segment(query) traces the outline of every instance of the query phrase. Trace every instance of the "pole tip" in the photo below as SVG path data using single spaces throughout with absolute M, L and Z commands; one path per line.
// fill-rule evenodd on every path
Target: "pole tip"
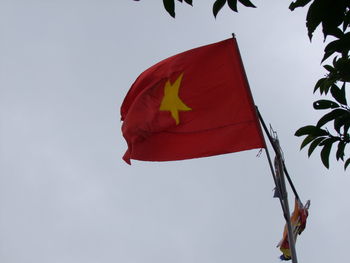
M 232 33 L 232 37 L 235 38 L 235 33 Z

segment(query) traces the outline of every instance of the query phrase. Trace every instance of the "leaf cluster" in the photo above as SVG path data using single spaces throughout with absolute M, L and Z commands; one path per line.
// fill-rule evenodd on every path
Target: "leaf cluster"
M 213 14 L 216 19 L 217 15 L 219 12 L 225 5 L 227 2 L 227 4 L 232 11 L 237 12 L 238 12 L 237 5 L 237 0 L 216 0 L 213 5 Z M 256 7 L 253 3 L 248 0 L 238 0 L 240 3 L 247 7 L 249 7 L 256 8 Z
M 323 66 L 327 72 L 325 76 L 317 81 L 314 87 L 314 92 L 318 92 L 322 95 L 327 95 L 333 97 L 330 99 L 323 99 L 314 102 L 313 106 L 315 110 L 325 110 L 329 111 L 319 119 L 316 125 L 307 125 L 297 130 L 295 136 L 302 136 L 306 135 L 301 145 L 301 149 L 309 144 L 308 154 L 309 158 L 317 147 L 321 148 L 320 155 L 322 162 L 326 168 L 329 168 L 329 159 L 332 147 L 337 144 L 337 149 L 335 153 L 336 161 L 344 161 L 344 169 L 346 169 L 350 163 L 350 157 L 345 161 L 345 149 L 350 140 L 349 130 L 350 126 L 350 109 L 347 103 L 346 94 L 346 85 L 350 80 L 350 60 L 349 56 L 350 44 L 350 32 L 348 32 L 350 21 L 350 0 L 297 0 L 288 7 L 293 11 L 296 8 L 305 6 L 310 3 L 306 19 L 306 26 L 308 31 L 308 35 L 311 41 L 314 31 L 321 25 L 325 40 L 329 36 L 336 38 L 326 45 L 321 63 L 325 62 L 329 57 L 334 56 L 332 63 Z M 331 128 L 334 132 L 330 132 Z
M 308 34 L 311 41 L 314 32 L 319 25 L 322 25 L 324 37 L 326 38 L 328 35 L 339 36 L 341 33 L 339 26 L 343 25 L 343 32 L 349 25 L 350 17 L 348 10 L 350 7 L 350 2 L 347 0 L 308 0 L 297 0 L 291 3 L 289 7 L 292 11 L 296 8 L 305 6 L 311 2 L 307 15 L 306 20 L 306 26 L 308 30 Z
M 175 18 L 175 0 L 163 0 L 163 3 L 164 7 L 169 14 L 170 15 L 174 18 Z M 192 6 L 193 5 L 192 0 L 177 0 L 177 1 L 182 3 L 183 2 L 184 2 Z
M 325 110 L 329 111 L 320 118 L 316 125 L 307 125 L 297 130 L 295 134 L 297 136 L 306 136 L 303 141 L 300 148 L 302 149 L 309 144 L 308 155 L 309 157 L 318 146 L 322 148 L 320 155 L 322 162 L 326 168 L 329 168 L 329 158 L 333 144 L 338 144 L 336 154 L 337 161 L 341 160 L 344 161 L 346 145 L 350 142 L 349 130 L 350 126 L 350 108 L 347 103 L 344 84 L 341 88 L 334 84 L 331 88 L 331 92 L 335 100 L 328 100 L 324 99 L 314 102 L 313 106 L 315 110 Z M 327 127 L 330 123 L 334 123 L 332 129 L 335 132 L 332 134 Z M 346 169 L 350 162 L 350 157 L 345 162 L 344 168 Z
M 256 6 L 249 0 L 215 0 L 213 4 L 213 8 L 212 8 L 215 19 L 221 9 L 227 4 L 232 11 L 237 12 L 238 12 L 237 5 L 238 2 L 247 7 L 251 7 L 255 8 Z M 165 9 L 169 14 L 171 16 L 175 19 L 175 0 L 163 0 L 163 4 Z M 177 0 L 177 1 L 182 3 L 184 2 L 192 6 L 194 1 L 190 0 Z M 136 1 L 140 1 L 138 0 L 133 0 Z

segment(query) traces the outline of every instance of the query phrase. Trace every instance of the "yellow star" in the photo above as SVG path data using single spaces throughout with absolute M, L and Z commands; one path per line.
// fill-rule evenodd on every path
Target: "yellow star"
M 171 115 L 174 119 L 177 125 L 180 123 L 179 118 L 179 111 L 188 111 L 193 110 L 186 105 L 185 105 L 183 101 L 180 99 L 178 94 L 183 75 L 183 72 L 176 80 L 172 85 L 168 79 L 164 87 L 164 96 L 161 102 L 160 109 L 162 111 L 170 111 Z

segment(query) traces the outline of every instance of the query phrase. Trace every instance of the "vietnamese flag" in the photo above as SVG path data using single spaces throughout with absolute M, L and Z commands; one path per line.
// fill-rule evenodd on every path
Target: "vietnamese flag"
M 133 84 L 121 106 L 122 132 L 127 142 L 128 148 L 123 158 L 130 165 L 130 159 L 149 161 L 163 161 L 178 160 L 203 157 L 265 147 L 265 143 L 262 134 L 236 42 L 234 37 L 220 42 L 193 49 L 176 55 L 159 62 L 142 73 Z

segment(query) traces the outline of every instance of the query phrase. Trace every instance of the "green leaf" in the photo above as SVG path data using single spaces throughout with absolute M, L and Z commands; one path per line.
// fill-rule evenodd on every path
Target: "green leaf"
M 306 22 L 306 26 L 308 30 L 308 35 L 311 41 L 313 33 L 317 27 L 321 24 L 323 16 L 323 12 L 322 1 L 325 1 L 323 0 L 314 0 L 314 1 L 310 6 L 307 15 Z
M 315 128 L 315 126 L 311 125 L 307 125 L 309 126 L 305 126 L 300 128 L 295 132 L 295 136 L 300 137 L 300 136 L 312 134 L 312 132 Z
M 237 7 L 237 0 L 227 0 L 227 2 L 231 10 L 235 11 L 233 12 L 238 12 Z
M 300 147 L 300 150 L 304 148 L 304 147 L 315 139 L 315 136 L 312 135 L 308 135 L 303 141 Z
M 169 14 L 174 18 L 175 18 L 175 5 L 174 0 L 163 0 L 164 7 Z
M 325 48 L 325 54 L 321 62 L 322 62 L 325 60 L 334 53 L 336 52 L 341 53 L 348 51 L 349 51 L 350 47 L 350 32 L 349 32 L 345 34 L 340 38 L 329 43 Z
M 337 38 L 341 38 L 344 34 L 342 30 L 336 27 L 333 27 L 327 28 L 325 24 L 323 24 L 323 31 L 325 38 L 329 35 L 333 36 Z
M 346 119 L 345 124 L 344 122 L 344 126 L 343 133 L 344 135 L 348 133 L 350 126 L 350 119 Z
M 291 3 L 289 7 L 290 10 L 293 11 L 294 11 L 294 9 L 298 7 L 302 7 L 306 5 L 310 2 L 312 1 L 310 0 L 298 0 L 296 1 Z
M 333 67 L 329 65 L 325 65 L 324 68 L 330 72 L 334 71 L 334 68 Z
M 216 18 L 216 17 L 218 13 L 222 8 L 225 5 L 226 1 L 227 0 L 216 0 L 213 5 L 213 14 L 215 18 Z
M 327 78 L 326 77 L 325 81 L 323 81 L 321 86 L 320 89 L 320 93 L 323 94 L 323 93 L 327 94 L 332 84 L 334 84 L 335 81 L 331 79 Z
M 344 57 L 344 56 L 338 60 L 335 68 L 336 72 L 333 73 L 333 75 L 335 75 L 338 81 L 339 80 L 345 82 L 350 82 L 350 58 L 348 57 Z M 348 50 L 344 50 L 344 53 L 348 52 Z M 350 46 L 350 41 L 349 44 Z
M 338 144 L 337 152 L 336 153 L 336 157 L 337 161 L 340 159 L 344 161 L 344 153 L 345 147 L 346 145 L 344 141 L 340 141 Z
M 333 96 L 336 101 L 343 105 L 347 105 L 347 103 L 345 91 L 345 85 L 343 85 L 341 89 L 336 85 L 334 83 L 331 87 L 330 92 L 331 90 L 331 95 Z
M 338 137 L 332 136 L 327 138 L 318 145 L 323 146 L 324 146 L 324 145 L 332 143 L 330 144 L 334 144 L 333 143 L 340 140 L 340 138 Z
M 313 103 L 313 105 L 314 109 L 318 110 L 323 109 L 338 108 L 339 106 L 340 105 L 332 101 L 328 100 L 319 100 Z
M 343 30 L 345 33 L 345 31 L 349 25 L 350 23 L 350 11 L 348 10 L 344 18 L 343 23 Z
M 340 131 L 343 126 L 344 126 L 346 122 L 349 118 L 349 116 L 344 115 L 334 119 L 334 129 L 338 132 L 336 133 L 341 134 L 341 131 Z
M 335 66 L 336 68 L 336 63 L 338 58 L 336 55 L 333 59 L 332 63 L 334 68 Z
M 328 44 L 327 45 L 324 50 L 325 53 L 323 58 L 321 62 L 325 61 L 326 59 L 334 53 L 335 53 L 338 48 L 339 50 L 339 40 L 334 40 L 336 41 L 333 41 Z
M 334 120 L 334 128 L 340 135 L 340 131 L 341 127 L 342 127 L 349 123 L 350 119 L 350 112 L 344 109 L 339 109 L 339 111 L 338 115 Z M 346 132 L 345 131 L 345 127 L 344 129 L 344 133 L 348 133 Z
M 321 86 L 323 85 L 323 82 L 328 78 L 322 78 L 318 80 L 314 88 L 314 92 L 318 91 L 316 90 L 322 87 Z
M 253 3 L 248 0 L 239 0 L 239 2 L 243 4 L 243 5 L 247 7 L 251 7 L 256 8 L 256 7 Z
M 345 163 L 344 165 L 344 169 L 345 171 L 350 163 L 350 158 L 348 158 Z
M 329 138 L 322 142 L 323 145 L 324 143 L 323 149 L 322 149 L 320 154 L 322 162 L 327 169 L 329 169 L 329 157 L 333 143 L 333 141 L 331 141 L 331 138 Z
M 318 138 L 317 138 L 313 141 L 312 142 L 309 147 L 308 152 L 308 157 L 310 157 L 312 153 L 319 144 L 324 140 L 325 140 L 326 137 L 320 137 Z
M 295 132 L 295 136 L 299 137 L 305 135 L 312 135 L 316 137 L 323 136 L 325 136 L 329 134 L 327 131 L 320 128 L 312 125 L 310 125 L 302 127 Z
M 188 4 L 192 6 L 192 0 L 177 0 L 182 3 L 183 1 Z
M 342 109 L 336 109 L 324 115 L 318 122 L 316 126 L 319 127 L 321 127 L 330 121 L 335 120 L 333 119 L 339 118 L 344 115 L 347 114 L 348 114 L 346 110 Z
M 329 35 L 338 36 L 339 31 L 341 35 L 342 31 L 338 28 L 342 23 L 344 19 L 347 2 L 349 0 L 340 0 L 334 1 L 330 0 L 326 1 L 327 0 L 322 0 L 323 4 L 322 7 L 324 8 L 323 13 L 322 23 L 324 36 L 326 39 L 327 35 Z

